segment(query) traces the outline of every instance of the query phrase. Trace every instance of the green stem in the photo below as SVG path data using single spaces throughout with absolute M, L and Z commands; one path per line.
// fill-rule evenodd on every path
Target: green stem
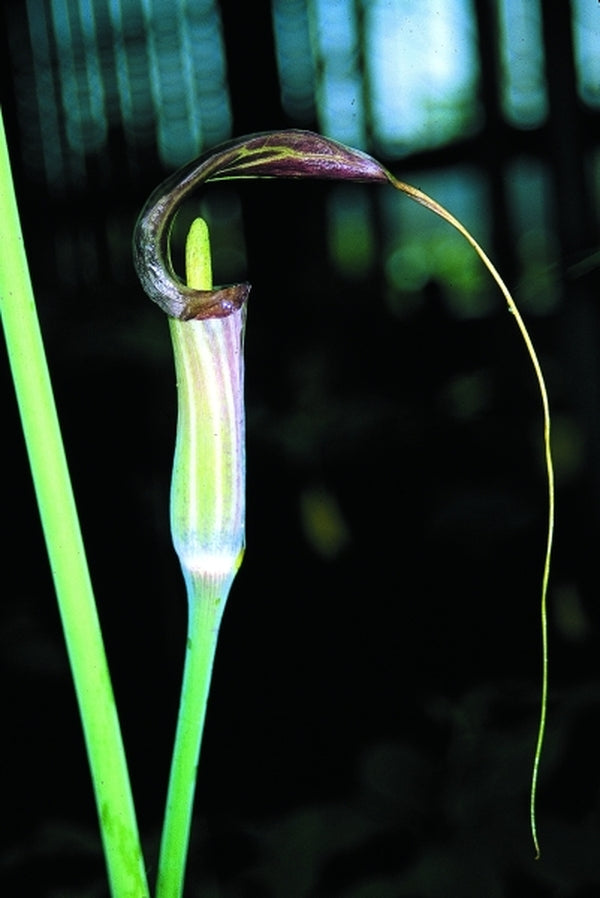
M 80 711 L 95 794 L 112 898 L 144 898 L 149 894 L 119 724 L 57 415 L 23 242 L 2 118 L 0 113 L 0 220 L 4 227 L 0 244 L 0 295 L 3 323 L 11 368 L 53 577 Z
M 156 892 L 156 898 L 180 898 L 183 889 L 196 783 L 198 761 L 220 623 L 229 587 L 214 580 L 203 579 L 190 586 L 190 592 L 197 592 L 195 598 L 190 597 L 190 605 L 187 644 L 180 706 L 165 814 L 165 823 L 162 836 Z

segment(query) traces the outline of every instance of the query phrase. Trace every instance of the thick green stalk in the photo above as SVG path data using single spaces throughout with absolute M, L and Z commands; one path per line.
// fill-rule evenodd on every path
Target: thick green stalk
M 7 348 L 53 577 L 81 716 L 93 782 L 111 890 L 112 898 L 146 898 L 148 890 L 121 735 L 91 583 L 64 451 L 25 253 L 2 119 L 0 115 L 0 219 L 2 226 L 0 245 L 0 297 Z
M 160 853 L 156 898 L 180 898 L 183 890 L 199 755 L 219 627 L 228 593 L 243 556 L 245 471 L 242 346 L 246 308 L 240 308 L 223 318 L 183 321 L 170 319 L 178 388 L 179 408 L 171 500 L 171 525 L 173 540 L 185 578 L 189 607 L 188 633 L 182 690 Z M 186 251 L 187 281 L 199 290 L 211 288 L 210 251 L 206 224 L 198 218 L 191 228 Z

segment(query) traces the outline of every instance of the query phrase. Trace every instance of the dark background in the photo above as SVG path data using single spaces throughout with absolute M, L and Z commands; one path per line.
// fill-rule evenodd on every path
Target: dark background
M 449 205 L 479 185 L 468 222 L 516 291 L 547 377 L 553 413 L 557 486 L 557 532 L 549 600 L 551 688 L 547 740 L 541 766 L 538 820 L 543 859 L 534 863 L 528 827 L 528 792 L 540 701 L 540 589 L 546 520 L 541 411 L 533 373 L 513 322 L 488 277 L 460 276 L 464 246 L 403 197 L 357 186 L 355 196 L 324 184 L 264 183 L 208 188 L 202 209 L 212 224 L 217 281 L 252 281 L 246 344 L 248 440 L 248 548 L 222 626 L 200 769 L 187 892 L 188 896 L 406 898 L 594 895 L 600 886 L 598 732 L 599 693 L 597 544 L 600 486 L 598 265 L 599 103 L 579 90 L 573 24 L 585 4 L 539 4 L 546 110 L 533 125 L 510 122 L 503 108 L 497 3 L 465 4 L 477 65 L 465 131 L 434 145 L 386 145 L 365 99 L 364 149 L 376 153 L 400 178 L 433 189 Z M 3 4 L 3 108 L 34 286 L 127 748 L 142 834 L 153 881 L 185 637 L 185 592 L 168 533 L 168 497 L 176 408 L 171 353 L 165 317 L 143 296 L 129 261 L 132 226 L 148 193 L 170 172 L 151 117 L 129 132 L 115 113 L 99 148 L 75 153 L 59 100 L 61 63 L 70 49 L 53 38 L 50 2 Z M 4 536 L 1 653 L 4 705 L 0 879 L 3 895 L 105 896 L 105 877 L 79 722 L 7 364 L 2 362 Z M 222 102 L 230 103 L 229 137 L 264 129 L 302 126 L 324 131 L 318 90 L 299 112 L 283 102 L 269 3 L 217 3 L 226 65 Z M 30 93 L 38 35 L 32 22 L 48 37 L 46 85 L 54 86 L 56 132 L 44 133 L 39 97 Z M 417 251 L 421 283 L 408 285 L 390 276 L 389 247 L 407 243 Z M 123 5 L 125 53 L 154 29 L 134 2 Z M 542 263 L 519 250 L 525 214 L 549 242 Z M 360 222 L 337 256 L 332 248 L 332 208 Z M 114 31 L 101 34 L 100 72 L 109 84 Z M 359 71 L 365 71 L 364 6 L 355 2 Z M 441 269 L 427 250 L 441 233 L 446 247 Z M 463 291 L 477 303 L 460 312 Z M 74 22 L 84 6 L 65 4 Z M 42 161 L 59 158 L 58 176 Z

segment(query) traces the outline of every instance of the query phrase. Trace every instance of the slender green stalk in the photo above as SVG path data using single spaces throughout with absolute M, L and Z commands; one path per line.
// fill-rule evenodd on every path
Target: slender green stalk
M 190 604 L 187 642 L 182 690 L 161 846 L 156 894 L 156 898 L 179 898 L 183 892 L 199 756 L 220 623 L 228 589 L 219 582 L 209 583 L 201 576 L 190 588 L 199 595 Z
M 149 894 L 120 730 L 93 593 L 64 451 L 24 248 L 2 119 L 0 114 L 0 219 L 2 226 L 0 245 L 0 295 L 3 325 L 24 433 L 81 716 L 93 782 L 111 890 L 112 898 L 144 898 Z
M 244 483 L 245 471 L 242 348 L 245 308 L 241 308 L 224 318 L 183 321 L 170 319 L 179 397 L 178 422 L 171 499 L 171 524 L 173 539 L 186 582 L 189 607 L 188 635 L 180 706 L 161 843 L 156 898 L 180 898 L 183 890 L 199 755 L 220 622 L 230 588 L 242 559 L 244 544 Z M 206 225 L 198 218 L 191 228 L 186 249 L 187 280 L 189 285 L 202 290 L 211 288 L 210 251 Z

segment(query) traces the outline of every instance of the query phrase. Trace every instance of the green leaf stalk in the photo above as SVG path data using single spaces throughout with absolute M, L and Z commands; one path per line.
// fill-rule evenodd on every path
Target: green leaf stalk
M 112 898 L 145 898 L 149 895 L 120 728 L 62 440 L 23 242 L 3 124 L 0 115 L 0 217 L 2 236 L 0 243 L 0 296 L 3 326 L 21 419 L 81 717 L 93 783 Z

